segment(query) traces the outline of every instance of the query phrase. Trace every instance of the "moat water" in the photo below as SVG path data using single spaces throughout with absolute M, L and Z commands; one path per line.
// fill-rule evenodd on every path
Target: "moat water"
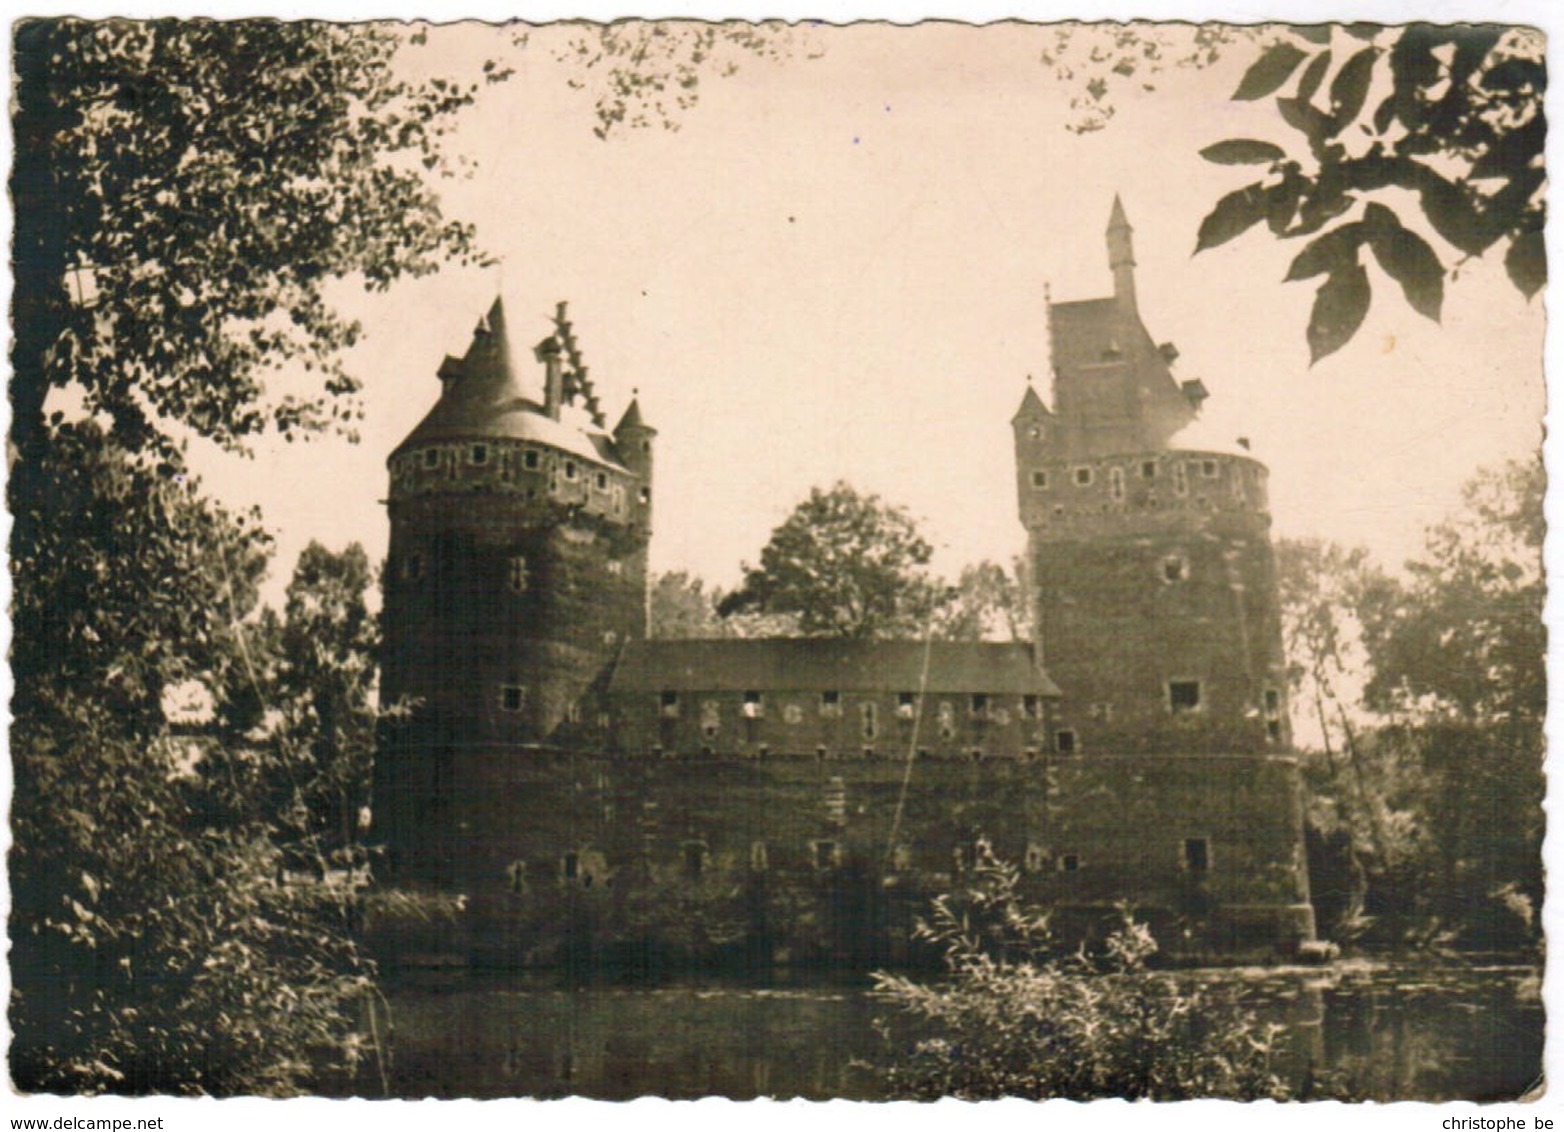
M 871 995 L 866 977 L 778 978 L 766 986 L 713 980 L 631 985 L 571 986 L 549 977 L 435 973 L 403 976 L 388 986 L 389 1028 L 382 1007 L 377 1022 L 389 1058 L 360 1084 L 364 1092 L 380 1093 L 380 1068 L 394 1097 L 586 1097 L 605 1099 L 708 1096 L 883 1100 L 884 1092 L 867 1063 L 881 1050 L 874 1020 L 890 1009 Z M 1351 962 L 1325 969 L 1203 971 L 1180 977 L 1231 983 L 1262 1018 L 1285 1026 L 1279 1070 L 1298 1085 L 1310 1074 L 1338 1073 L 1366 1100 L 1512 1100 L 1532 1086 L 1542 1070 L 1543 1018 L 1538 970 L 1519 966 L 1407 966 Z

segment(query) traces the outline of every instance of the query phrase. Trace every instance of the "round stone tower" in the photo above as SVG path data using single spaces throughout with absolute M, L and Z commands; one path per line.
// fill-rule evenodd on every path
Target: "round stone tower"
M 1279 606 L 1264 466 L 1249 456 L 1243 441 L 1215 443 L 1199 435 L 1203 384 L 1173 378 L 1174 348 L 1151 339 L 1136 308 L 1130 226 L 1116 198 L 1106 240 L 1116 288 L 1113 297 L 1049 305 L 1055 386 L 1052 410 L 1029 387 L 1014 421 L 1020 517 L 1028 532 L 1038 656 L 1064 694 L 1053 742 L 1060 752 L 1258 754 L 1289 747 Z
M 377 761 L 375 817 L 379 833 L 398 860 L 419 871 L 445 871 L 462 853 L 464 800 L 483 795 L 502 779 L 507 762 L 589 733 L 599 724 L 594 689 L 625 642 L 646 636 L 646 554 L 650 531 L 652 451 L 655 434 L 633 401 L 615 432 L 606 429 L 562 303 L 552 333 L 532 351 L 542 368 L 542 399 L 523 393 L 501 303 L 496 299 L 463 358 L 447 357 L 439 370 L 440 400 L 389 458 L 390 549 L 384 582 L 382 704 L 405 706 L 405 715 L 391 721 Z

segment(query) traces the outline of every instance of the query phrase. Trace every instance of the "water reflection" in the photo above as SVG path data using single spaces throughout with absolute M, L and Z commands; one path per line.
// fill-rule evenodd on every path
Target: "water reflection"
M 867 994 L 864 981 L 815 980 L 769 987 L 710 983 L 651 986 L 565 987 L 541 978 L 448 977 L 405 980 L 388 992 L 393 1008 L 391 1092 L 406 1097 L 586 1096 L 619 1100 L 643 1095 L 878 1099 L 877 1081 L 864 1063 L 878 1052 L 872 1019 L 885 1009 Z M 1332 972 L 1252 970 L 1195 972 L 1186 977 L 1225 984 L 1263 1018 L 1286 1027 L 1280 1071 L 1306 1090 L 1332 1079 L 1373 1100 L 1507 1099 L 1526 1091 L 1540 1071 L 1543 1017 L 1537 972 L 1517 967 L 1416 969 L 1346 964 Z

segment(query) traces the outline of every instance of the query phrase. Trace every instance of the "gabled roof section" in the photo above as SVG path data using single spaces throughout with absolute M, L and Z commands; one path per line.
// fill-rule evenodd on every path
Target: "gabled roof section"
M 777 638 L 773 639 L 635 641 L 627 645 L 610 684 L 610 693 L 758 691 L 778 694 L 828 691 L 889 693 L 918 691 L 922 683 L 926 645 L 919 641 L 867 641 L 836 638 Z M 1059 689 L 1033 663 L 1030 646 L 1021 643 L 935 642 L 928 650 L 927 694 L 974 693 L 1059 696 Z

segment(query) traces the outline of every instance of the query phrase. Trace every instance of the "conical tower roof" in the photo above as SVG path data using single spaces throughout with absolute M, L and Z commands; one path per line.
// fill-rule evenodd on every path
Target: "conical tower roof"
M 618 436 L 629 430 L 636 429 L 655 434 L 656 430 L 645 422 L 639 403 L 638 397 L 632 397 L 631 401 L 614 430 L 614 435 Z
M 478 322 L 466 354 L 460 359 L 447 356 L 439 371 L 442 387 L 439 401 L 392 454 L 433 443 L 503 439 L 526 440 L 548 445 L 599 463 L 623 466 L 608 435 L 601 430 L 551 418 L 544 411 L 543 406 L 523 395 L 516 370 L 516 362 L 507 330 L 502 300 L 497 298 L 486 315 Z

